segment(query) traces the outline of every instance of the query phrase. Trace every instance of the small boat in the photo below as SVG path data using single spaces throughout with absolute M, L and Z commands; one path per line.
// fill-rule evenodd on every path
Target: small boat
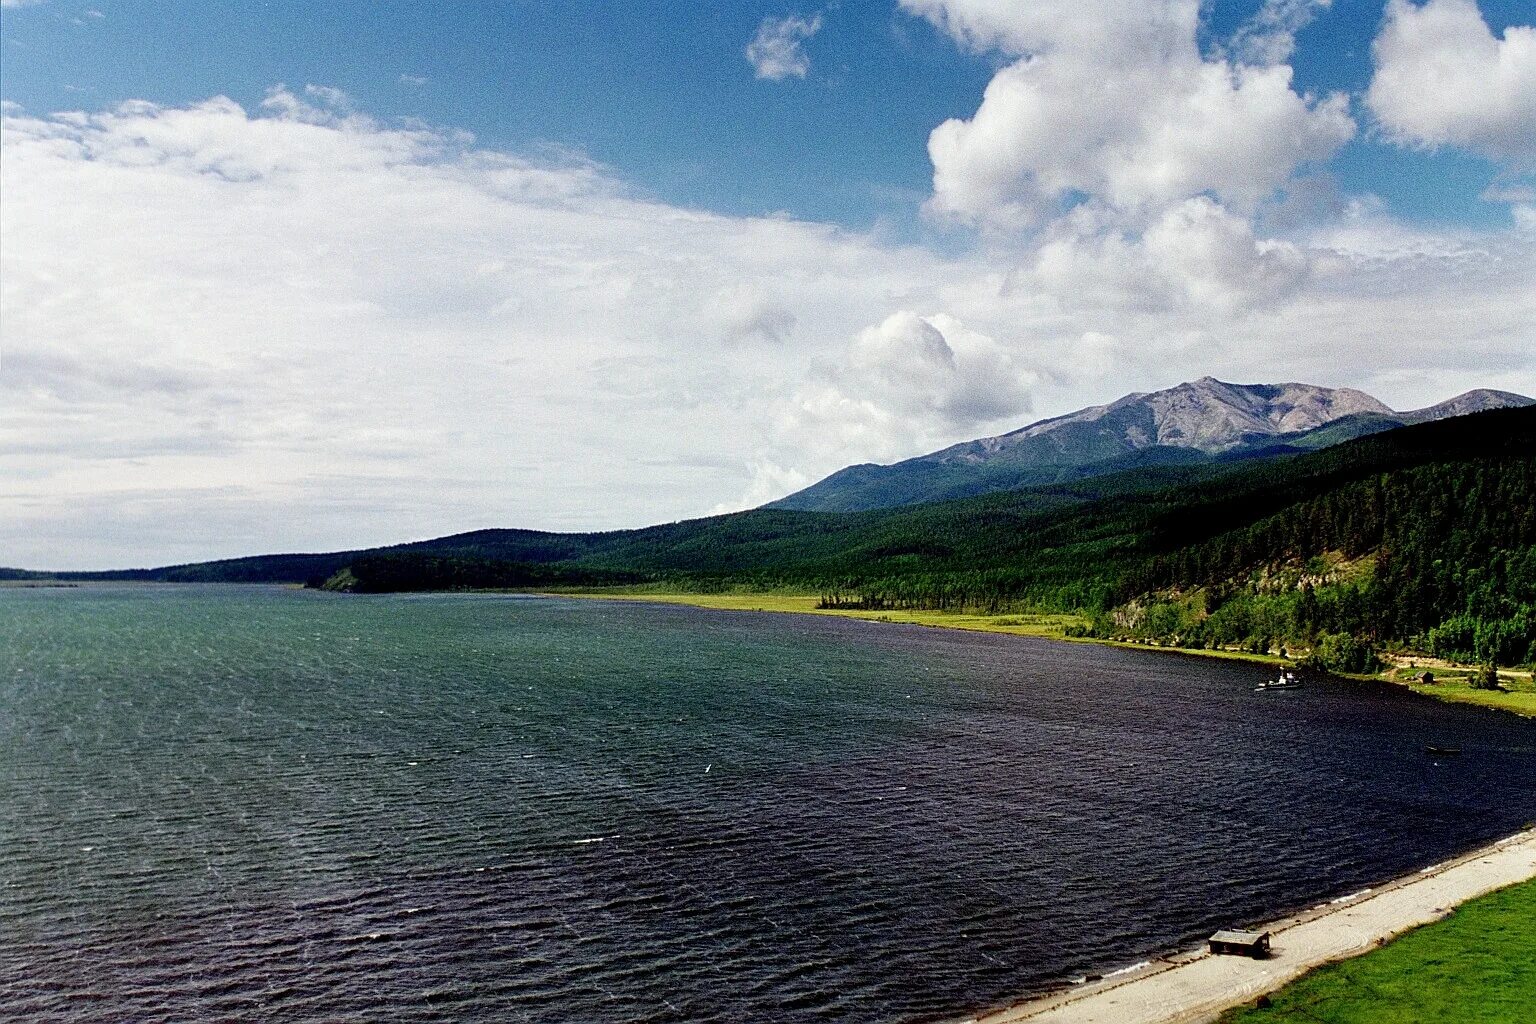
M 1425 745 L 1425 753 L 1434 756 L 1453 756 L 1461 754 L 1461 747 L 1451 746 Z
M 1301 683 L 1292 672 L 1286 671 L 1275 679 L 1262 682 L 1254 688 L 1256 692 L 1270 690 L 1299 688 Z

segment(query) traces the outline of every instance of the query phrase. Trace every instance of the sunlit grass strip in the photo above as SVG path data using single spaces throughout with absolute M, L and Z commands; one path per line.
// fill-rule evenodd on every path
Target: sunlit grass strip
M 1505 685 L 1512 688 L 1508 691 L 1496 691 L 1473 689 L 1465 678 L 1458 679 L 1443 677 L 1433 685 L 1409 684 L 1414 692 L 1448 701 L 1473 704 L 1509 711 L 1530 717 L 1536 717 L 1536 684 L 1524 679 L 1515 681 L 1505 680 Z
M 1014 613 L 994 615 L 918 610 L 867 610 L 817 608 L 819 599 L 816 595 L 740 592 L 717 594 L 664 593 L 639 590 L 612 591 L 592 590 L 576 592 L 559 591 L 559 596 L 599 598 L 678 604 L 724 610 L 816 614 L 858 619 L 1030 636 L 1063 637 L 1067 626 L 1085 626 L 1089 621 L 1082 616 L 1050 613 Z
M 1263 1009 L 1251 1006 L 1227 1012 L 1219 1024 L 1516 1024 L 1528 1024 L 1536 1007 L 1536 880 L 1500 890 L 1463 904 L 1448 919 L 1419 928 L 1362 957 L 1319 968 L 1268 997 L 1269 1004 Z

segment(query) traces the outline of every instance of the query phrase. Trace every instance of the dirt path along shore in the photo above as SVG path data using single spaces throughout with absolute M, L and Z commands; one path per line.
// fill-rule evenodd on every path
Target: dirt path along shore
M 1172 957 L 1124 974 L 965 1019 L 964 1024 L 1197 1024 L 1215 1019 L 1222 1011 L 1277 989 L 1317 966 L 1365 953 L 1404 931 L 1445 917 L 1456 905 L 1494 890 L 1536 877 L 1536 831 L 1526 831 L 1464 856 L 1258 929 L 1272 931 L 1272 955 L 1265 961 L 1195 952 Z

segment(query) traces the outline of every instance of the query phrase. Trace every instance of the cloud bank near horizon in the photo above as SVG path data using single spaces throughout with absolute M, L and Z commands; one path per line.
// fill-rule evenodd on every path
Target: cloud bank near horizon
M 1209 373 L 1232 380 L 1300 380 L 1361 387 L 1402 408 L 1480 385 L 1530 391 L 1536 379 L 1536 217 L 1518 181 L 1500 194 L 1515 212 L 1513 228 L 1480 232 L 1407 228 L 1367 196 L 1343 196 L 1277 234 L 1270 215 L 1307 187 L 1313 167 L 1362 127 L 1347 99 L 1296 94 L 1284 63 L 1305 12 L 1276 2 L 1218 53 L 1197 48 L 1191 2 L 996 5 L 977 0 L 904 0 L 967 47 L 1008 55 L 973 116 L 935 128 L 933 215 L 975 225 L 975 243 L 957 254 L 797 219 L 732 217 L 659 203 L 575 151 L 512 153 L 483 148 L 462 131 L 360 114 L 338 89 L 276 87 L 254 111 L 221 97 L 183 106 L 137 101 L 94 112 L 4 111 L 1 426 L 8 439 L 0 563 L 65 568 L 161 563 L 269 550 L 337 548 L 492 526 L 574 529 L 636 525 L 761 503 L 853 462 L 896 460 L 1059 412 Z M 1038 141 L 1065 117 L 1056 91 L 1104 70 L 1085 41 L 1112 33 L 1156 46 L 1125 75 L 1139 84 L 1132 110 L 1091 103 L 1092 141 L 1052 152 Z M 1433 119 L 1393 121 L 1368 99 L 1384 130 L 1402 125 L 1401 144 L 1489 146 L 1522 110 L 1499 106 L 1476 141 L 1436 137 Z M 1218 154 L 1189 127 L 1191 119 L 1232 144 Z M 1434 0 L 1389 16 L 1409 19 L 1462 0 Z M 1394 68 L 1395 43 L 1377 45 L 1380 74 Z M 1477 73 L 1504 75 L 1504 56 Z

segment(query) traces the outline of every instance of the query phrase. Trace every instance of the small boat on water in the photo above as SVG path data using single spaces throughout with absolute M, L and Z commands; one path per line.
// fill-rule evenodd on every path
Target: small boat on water
M 1299 688 L 1302 684 L 1295 676 L 1293 672 L 1286 671 L 1275 679 L 1262 682 L 1254 688 L 1256 692 L 1261 691 Z
M 1461 754 L 1461 748 L 1457 746 L 1449 746 L 1425 745 L 1425 752 L 1432 756 L 1454 756 Z

